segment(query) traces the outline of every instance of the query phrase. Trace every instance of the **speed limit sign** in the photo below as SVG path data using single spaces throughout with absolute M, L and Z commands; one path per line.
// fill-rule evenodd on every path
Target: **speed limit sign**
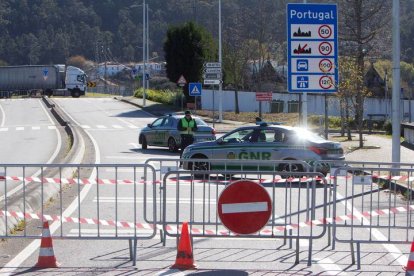
M 322 76 L 319 81 L 319 84 L 322 89 L 328 89 L 332 87 L 333 83 L 333 81 L 331 77 L 329 76 Z
M 319 64 L 319 68 L 322 72 L 327 73 L 331 71 L 332 71 L 333 67 L 333 64 L 331 60 L 326 58 L 321 60 L 320 60 Z
M 330 38 L 332 34 L 332 30 L 330 26 L 328 25 L 321 25 L 318 30 L 318 33 L 321 38 L 326 39 Z
M 323 42 L 319 44 L 319 50 L 320 54 L 324 55 L 326 56 L 331 54 L 332 52 L 333 47 L 332 46 L 329 42 Z

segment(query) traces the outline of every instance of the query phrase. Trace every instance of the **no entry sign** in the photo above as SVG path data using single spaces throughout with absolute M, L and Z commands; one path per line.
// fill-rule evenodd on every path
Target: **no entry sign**
M 263 186 L 252 181 L 247 181 L 241 180 L 233 183 L 226 187 L 220 195 L 218 202 L 218 212 L 220 219 L 225 227 L 236 234 L 252 234 L 257 232 L 263 228 L 267 223 L 270 217 L 272 210 L 272 205 L 270 196 Z

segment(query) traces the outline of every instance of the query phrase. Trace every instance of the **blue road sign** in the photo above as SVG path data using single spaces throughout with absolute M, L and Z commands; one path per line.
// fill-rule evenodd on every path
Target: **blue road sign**
M 201 83 L 189 83 L 189 95 L 192 96 L 201 96 L 202 91 L 202 87 Z
M 338 85 L 338 27 L 337 4 L 287 4 L 287 11 L 288 61 L 288 92 L 336 92 Z
M 45 68 L 43 70 L 43 78 L 45 81 L 48 77 L 48 70 L 49 69 Z

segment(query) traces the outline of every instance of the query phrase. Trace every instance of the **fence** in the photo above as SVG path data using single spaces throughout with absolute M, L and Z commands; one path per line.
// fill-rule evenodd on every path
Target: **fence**
M 52 237 L 60 239 L 89 240 L 129 240 L 130 256 L 135 265 L 137 240 L 154 239 L 159 229 L 161 240 L 165 243 L 167 237 L 179 237 L 179 227 L 183 221 L 189 221 L 192 237 L 219 238 L 231 238 L 282 239 L 284 244 L 288 242 L 291 249 L 296 240 L 296 263 L 299 263 L 299 240 L 309 240 L 307 264 L 311 266 L 313 241 L 326 237 L 334 250 L 336 243 L 347 243 L 351 245 L 352 261 L 360 266 L 360 244 L 400 244 L 411 243 L 413 235 L 413 196 L 414 164 L 394 163 L 319 161 L 311 165 L 297 160 L 261 161 L 250 160 L 162 159 L 148 159 L 144 165 L 81 165 L 77 164 L 57 165 L 32 164 L 28 165 L 0 165 L 0 186 L 2 193 L 0 200 L 0 238 L 40 238 L 38 229 L 30 226 L 33 220 L 54 220 Z M 225 188 L 238 181 L 252 181 L 261 185 L 270 197 L 271 213 L 263 228 L 255 234 L 238 235 L 227 229 L 218 215 L 220 197 Z M 74 214 L 64 212 L 63 205 L 74 197 L 78 198 L 73 205 Z M 193 166 L 204 170 L 182 170 L 180 165 L 203 163 L 207 166 Z M 34 195 L 38 195 L 40 213 L 34 213 Z M 327 178 L 317 171 L 327 167 L 332 167 Z M 21 231 L 12 231 L 16 221 L 20 221 Z M 58 196 L 50 200 L 49 191 L 54 189 Z M 356 261 L 354 246 L 356 244 Z
M 38 228 L 29 227 L 29 220 L 49 220 L 54 222 L 51 227 L 56 228 L 52 238 L 64 239 L 87 240 L 129 240 L 131 258 L 135 264 L 137 244 L 138 239 L 151 239 L 156 235 L 157 229 L 155 222 L 157 218 L 156 201 L 155 171 L 150 165 L 69 165 L 0 165 L 0 181 L 3 185 L 4 193 L 0 202 L 0 238 L 23 238 L 40 239 Z M 73 207 L 74 214 L 64 212 L 64 202 L 70 201 L 74 197 L 78 198 Z M 53 198 L 53 209 L 51 200 L 49 190 L 55 190 L 58 196 Z M 35 214 L 32 208 L 39 200 L 40 212 Z M 16 220 L 20 220 L 19 225 L 22 231 L 15 231 Z M 75 176 L 68 178 L 62 177 L 71 172 Z M 144 214 L 152 214 L 146 222 L 144 218 Z M 81 198 L 85 197 L 87 191 L 88 200 L 82 201 Z M 121 207 L 126 203 L 131 203 L 128 208 Z M 144 168 L 146 172 L 146 178 L 142 179 Z M 88 177 L 91 173 L 97 177 Z M 16 188 L 22 192 L 15 193 Z M 38 178 L 32 175 L 38 173 Z M 39 197 L 34 199 L 33 195 Z

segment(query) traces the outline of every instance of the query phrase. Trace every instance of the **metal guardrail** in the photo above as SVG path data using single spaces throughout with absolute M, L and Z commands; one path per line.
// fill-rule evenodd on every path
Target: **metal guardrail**
M 87 240 L 129 240 L 131 259 L 135 264 L 137 245 L 137 240 L 144 239 L 152 239 L 157 233 L 156 186 L 155 169 L 148 164 L 130 165 L 111 165 L 107 164 L 91 165 L 76 164 L 56 165 L 32 164 L 22 165 L 6 164 L 0 166 L 0 185 L 3 193 L 0 202 L 0 239 L 19 238 L 40 239 L 39 230 L 35 227 L 29 227 L 29 221 L 38 220 L 40 226 L 43 220 L 53 221 L 57 229 L 51 236 L 56 239 Z M 42 206 L 40 212 L 36 213 L 31 208 L 32 194 L 37 194 Z M 72 201 L 75 196 L 76 198 L 73 214 L 64 214 L 64 202 Z M 147 223 L 144 222 L 144 213 L 151 213 L 151 221 Z M 57 196 L 51 198 L 48 192 L 51 188 L 57 190 Z M 88 188 L 87 196 L 88 200 L 82 201 L 81 198 L 85 196 L 81 191 Z M 19 220 L 19 229 L 14 228 L 15 223 L 11 223 L 11 220 Z M 96 178 L 89 178 L 90 173 L 95 170 Z M 62 177 L 72 171 L 73 177 Z M 143 178 L 144 168 L 146 172 L 146 179 Z M 20 193 L 12 191 L 20 188 Z M 125 203 L 130 203 L 125 209 Z

